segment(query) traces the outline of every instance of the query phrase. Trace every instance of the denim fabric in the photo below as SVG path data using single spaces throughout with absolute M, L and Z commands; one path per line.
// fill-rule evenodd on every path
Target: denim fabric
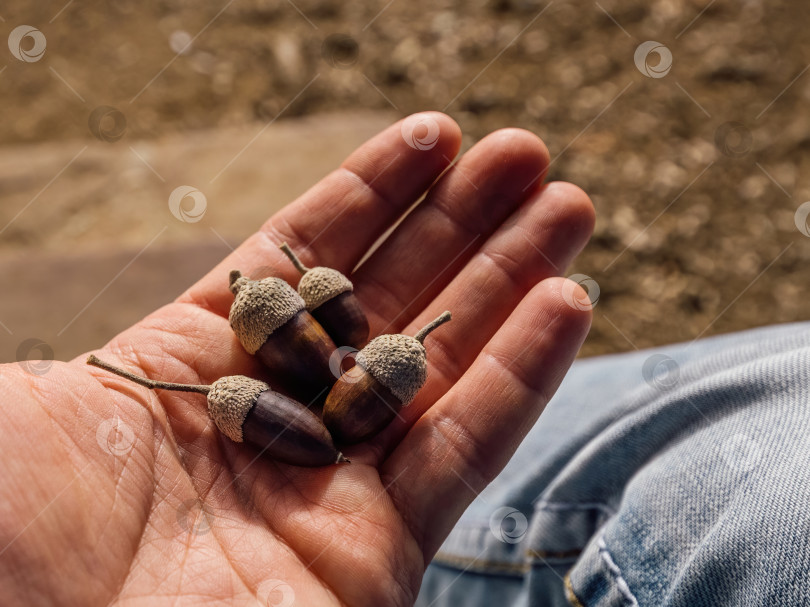
M 647 606 L 697 607 L 721 605 L 771 607 L 810 605 L 810 401 L 807 388 L 810 371 L 810 324 L 794 324 L 766 328 L 658 349 L 577 361 L 540 419 L 503 472 L 474 500 L 427 570 L 417 605 L 570 607 Z

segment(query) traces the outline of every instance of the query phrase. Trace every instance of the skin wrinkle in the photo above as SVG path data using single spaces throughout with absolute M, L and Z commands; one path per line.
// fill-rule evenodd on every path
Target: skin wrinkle
M 187 460 L 187 456 L 190 456 L 202 459 L 207 459 L 214 462 L 214 458 L 210 456 L 208 447 L 199 447 L 198 443 L 210 443 L 214 436 L 212 433 L 216 431 L 216 426 L 209 416 L 206 424 L 194 439 L 183 441 L 179 440 L 177 436 L 173 436 L 172 439 L 180 452 L 181 452 L 180 461 L 184 468 Z M 182 422 L 181 418 L 168 414 L 169 426 L 173 427 L 175 422 Z M 224 451 L 220 448 L 217 454 L 224 454 Z M 217 441 L 221 447 L 221 442 Z
M 294 225 L 294 224 L 282 217 L 280 217 L 262 227 L 259 233 L 263 239 L 264 243 L 276 250 L 282 242 L 287 242 L 300 258 L 307 259 L 310 257 L 317 257 L 310 240 L 304 237 Z M 299 273 L 292 265 L 288 264 L 291 267 L 282 271 L 288 275 L 292 275 L 292 272 Z M 287 229 L 282 229 L 276 224 L 283 221 Z M 282 263 L 281 257 L 278 264 Z
M 217 307 L 205 293 L 195 293 L 193 287 L 190 287 L 177 298 L 174 303 L 181 305 L 191 305 L 196 307 L 203 311 L 212 313 L 219 316 L 215 311 Z
M 402 151 L 392 159 L 382 163 L 375 161 L 375 164 L 382 164 L 382 170 L 376 173 L 372 180 L 367 180 L 355 171 L 347 167 L 347 162 L 344 162 L 338 170 L 349 174 L 350 178 L 359 180 L 363 186 L 372 192 L 377 199 L 381 200 L 389 207 L 395 206 L 390 199 L 390 195 L 387 195 L 379 190 L 374 184 L 378 178 L 385 174 L 396 162 L 396 160 L 402 156 Z M 406 201 L 398 205 L 400 209 L 400 214 L 405 212 L 411 203 Z M 423 184 L 419 191 L 425 190 L 435 183 L 438 177 L 431 182 Z M 433 170 L 436 171 L 438 167 L 446 163 L 446 159 L 442 159 Z M 419 192 L 413 192 L 409 198 L 415 199 L 420 196 Z M 448 164 L 440 171 L 439 176 L 448 170 L 450 164 Z M 401 170 L 406 167 L 400 167 Z
M 113 503 L 110 510 L 107 525 L 103 526 L 99 532 L 98 537 L 104 537 L 106 531 L 108 527 L 115 515 L 116 502 L 116 498 L 126 494 L 123 490 L 119 491 L 119 485 L 123 479 L 130 461 L 134 461 L 130 456 L 134 449 L 125 455 L 126 460 L 121 463 L 121 473 L 116 476 L 111 494 L 113 499 Z M 137 509 L 137 504 L 131 504 L 127 503 L 127 507 L 134 509 Z M 131 567 L 131 558 L 128 566 Z M 77 450 L 82 451 L 80 450 L 77 443 Z M 78 475 L 79 471 L 76 472 Z
M 136 404 L 143 410 L 147 412 L 159 423 L 161 422 L 158 416 L 160 412 L 156 407 L 154 403 L 159 403 L 162 409 L 162 404 L 156 396 L 146 396 L 139 390 L 135 389 L 135 385 L 128 383 L 122 378 L 118 378 L 109 374 L 105 376 L 98 372 L 88 369 L 80 368 L 79 371 L 82 372 L 100 385 L 102 389 L 112 392 L 119 396 L 123 397 Z M 123 410 L 125 409 L 119 405 L 118 409 Z M 127 366 L 132 369 L 132 364 Z
M 256 508 L 256 512 L 263 521 L 276 542 L 285 548 L 288 555 L 292 556 L 303 568 L 307 568 L 308 571 L 317 572 L 312 565 L 305 562 L 302 555 L 285 539 L 283 538 L 275 524 L 269 517 L 265 516 L 261 510 Z M 282 487 L 291 487 L 303 499 L 304 497 L 296 486 L 287 475 L 280 470 L 278 464 L 273 462 L 274 467 L 276 467 L 280 477 L 284 478 L 286 482 L 282 482 Z M 316 575 L 315 578 L 320 585 L 336 599 L 339 595 L 335 590 L 321 578 Z M 250 492 L 253 497 L 253 504 L 263 503 L 259 500 L 257 493 L 260 489 L 256 485 L 252 483 Z
M 176 320 L 177 327 L 171 326 L 171 323 L 161 322 L 152 326 L 148 324 L 149 316 L 146 320 L 147 324 L 147 330 L 153 330 L 158 332 L 162 335 L 166 335 L 175 337 L 182 343 L 187 344 L 191 342 L 195 344 L 199 341 L 198 348 L 205 349 L 206 345 L 211 343 L 210 337 L 208 333 L 199 329 L 195 335 L 196 323 L 192 323 L 189 327 L 188 319 L 190 316 L 181 312 L 175 316 L 173 311 L 180 310 L 190 304 L 176 301 L 168 304 L 159 311 L 164 313 L 169 320 Z M 167 310 L 171 310 L 171 315 L 167 314 Z M 198 305 L 193 307 L 199 309 Z
M 174 302 L 164 307 L 163 313 L 172 320 L 176 319 L 178 323 L 184 323 L 179 329 L 186 332 L 189 322 L 193 328 L 206 322 L 205 318 L 210 315 L 215 323 L 221 325 L 232 346 L 232 350 L 226 353 L 234 357 L 234 365 L 243 366 L 247 363 L 256 369 L 257 375 L 262 368 L 262 364 L 246 352 L 230 329 L 226 312 L 224 317 L 215 311 L 205 310 L 187 302 Z M 195 341 L 194 336 L 187 336 L 179 330 L 176 332 L 165 330 L 160 324 L 148 329 L 159 334 L 168 333 L 177 336 L 181 341 L 181 345 L 193 347 L 196 352 L 204 352 L 222 346 L 222 334 L 215 340 L 211 331 L 204 332 Z M 193 372 L 196 376 L 186 379 L 185 383 L 209 384 L 221 377 L 223 373 L 219 372 L 212 375 L 208 373 L 202 373 L 198 368 L 206 362 L 199 355 L 195 356 L 190 363 L 172 355 L 168 344 L 162 348 L 167 352 L 169 357 Z M 202 310 L 202 318 L 195 318 L 193 314 L 183 309 L 190 305 L 195 311 Z M 182 376 L 175 376 L 174 381 L 183 381 Z M 165 371 L 160 370 L 161 377 L 165 375 Z M 177 347 L 176 351 L 182 351 L 183 347 Z M 222 366 L 217 363 L 216 367 Z
M 134 352 L 137 367 L 149 378 L 159 378 L 169 376 L 165 369 L 177 366 L 181 369 L 193 372 L 193 378 L 186 380 L 184 376 L 175 374 L 175 381 L 179 383 L 200 384 L 208 383 L 194 367 L 188 364 L 173 353 L 173 349 L 163 345 L 166 341 L 160 338 L 157 342 L 159 351 L 157 363 L 151 360 L 153 356 L 142 351 Z M 182 398 L 181 394 L 173 394 L 169 391 L 163 390 L 148 390 L 157 397 L 166 413 L 164 398 Z M 201 348 L 191 339 L 186 339 L 185 344 L 195 348 Z M 159 334 L 165 331 L 162 329 L 155 329 Z
M 205 508 L 201 508 L 202 515 L 204 516 L 211 531 L 211 534 L 223 556 L 230 566 L 232 572 L 239 580 L 242 584 L 245 590 L 250 591 L 256 596 L 258 588 L 253 589 L 241 571 L 238 569 L 235 561 L 227 557 L 227 552 L 221 538 L 218 535 L 218 533 L 214 524 Z
M 417 524 L 413 519 L 416 513 L 412 510 L 408 508 L 408 501 L 400 496 L 400 492 L 396 484 L 389 486 L 388 493 L 394 506 L 399 511 L 405 527 L 410 536 L 422 552 L 422 564 L 425 569 L 431 560 L 425 555 L 424 548 L 426 544 L 426 531 L 424 527 Z
M 482 356 L 490 359 L 497 364 L 502 372 L 507 372 L 524 386 L 542 398 L 544 403 L 547 403 L 556 391 L 556 382 L 546 386 L 536 386 L 531 379 L 515 372 L 515 363 L 519 362 L 520 358 L 515 358 L 505 359 L 501 356 L 494 353 L 490 347 L 485 347 L 482 351 Z M 552 317 L 552 319 L 544 324 L 542 332 L 538 334 L 531 334 L 526 348 L 528 349 L 543 341 L 544 336 L 555 329 L 562 323 L 562 316 L 558 313 Z M 547 393 L 549 388 L 551 388 L 551 393 Z
M 412 605 L 416 600 L 422 581 L 423 571 L 410 566 L 413 570 L 410 576 L 407 575 L 408 565 L 403 553 L 395 551 L 394 555 L 395 561 L 391 568 L 392 577 L 396 580 L 401 588 L 407 591 L 405 595 L 410 598 L 403 605 Z M 389 480 L 390 475 L 381 472 L 380 477 L 383 487 L 388 487 L 385 491 L 389 500 L 391 500 L 391 506 L 399 511 L 404 524 L 403 531 L 420 552 L 422 559 L 423 567 L 427 567 L 424 558 L 423 542 L 424 538 L 418 538 L 414 533 L 415 528 L 410 521 L 410 515 L 406 509 L 399 509 L 396 493 L 390 490 L 397 485 L 396 481 Z M 399 571 L 404 572 L 397 575 Z
M 321 588 L 337 600 L 342 607 L 343 603 L 339 598 L 339 595 L 331 585 L 324 580 L 322 576 L 318 575 L 318 571 L 315 566 L 315 562 L 306 563 L 300 553 L 293 548 L 291 544 L 282 538 L 275 527 L 267 517 L 263 516 L 259 513 L 268 528 L 279 543 L 285 547 L 289 555 L 293 556 L 306 570 L 312 572 L 315 582 L 319 584 Z
M 135 461 L 131 455 L 136 449 L 133 444 L 133 448 L 123 455 L 125 459 L 121 465 L 121 473 L 115 477 L 112 495 L 113 502 L 110 509 L 110 514 L 108 522 L 109 523 L 115 514 L 115 510 L 118 497 L 124 495 L 125 491 L 123 488 L 119 491 L 119 486 L 123 479 L 125 471 L 129 462 L 131 461 Z M 103 536 L 106 526 L 104 526 L 98 536 Z
M 422 418 L 419 423 L 426 425 L 426 430 L 433 430 L 439 434 L 443 444 L 459 455 L 466 457 L 466 450 L 462 450 L 460 446 L 466 442 L 458 437 L 467 437 L 467 444 L 474 444 L 473 450 L 475 453 L 475 440 L 469 435 L 469 431 L 451 419 L 440 409 L 436 409 L 432 416 Z M 411 507 L 410 500 L 406 498 L 394 497 L 395 501 L 403 506 L 400 510 L 411 534 L 415 539 L 423 553 L 424 564 L 426 568 L 431 559 L 431 555 L 438 547 L 433 548 L 428 546 L 428 526 L 422 521 L 416 521 L 414 517 L 424 513 L 418 513 Z M 489 482 L 476 465 L 466 464 L 464 477 L 474 488 L 481 488 Z M 444 460 L 452 459 L 450 454 L 445 454 Z M 452 431 L 448 431 L 447 426 L 452 427 Z M 425 455 L 432 457 L 434 452 Z M 394 496 L 399 492 L 395 488 Z M 470 479 L 470 472 L 475 478 Z M 436 461 L 433 465 L 439 465 Z
M 68 463 L 72 480 L 65 483 L 52 493 L 46 493 L 40 492 L 40 496 L 31 496 L 31 500 L 26 500 L 28 504 L 18 502 L 12 506 L 11 510 L 25 508 L 27 516 L 30 509 L 30 502 L 40 498 L 43 502 L 51 504 L 53 499 L 61 494 L 73 484 L 76 475 L 80 474 L 83 468 L 74 464 L 71 457 Z M 13 531 L 9 531 L 10 543 L 0 546 L 1 550 L 11 562 L 15 561 L 15 555 L 23 554 L 23 559 L 26 555 L 26 545 L 17 542 L 20 536 Z M 32 395 L 42 390 L 47 380 L 43 379 L 38 376 L 27 376 L 23 376 L 23 384 Z M 60 432 L 65 432 L 64 428 L 57 422 L 49 411 L 38 402 L 40 410 Z M 29 486 L 20 487 L 14 492 L 18 497 L 31 495 Z M 84 454 L 74 439 L 68 437 L 70 443 L 74 448 L 67 453 L 77 451 L 81 454 Z M 51 463 L 60 467 L 64 465 L 66 459 L 60 458 L 57 463 Z M 29 518 L 28 526 L 35 523 L 39 517 Z M 21 577 L 25 579 L 27 573 L 23 568 Z M 12 574 L 12 579 L 19 576 Z
M 256 507 L 250 500 L 252 499 L 252 494 L 251 490 L 253 483 L 247 486 L 242 482 L 245 470 L 243 469 L 238 472 L 236 470 L 235 460 L 239 457 L 239 451 L 232 449 L 228 449 L 224 447 L 226 437 L 220 435 L 217 438 L 217 447 L 221 456 L 221 460 L 225 462 L 219 475 L 223 476 L 227 473 L 231 477 L 225 488 L 220 492 L 214 494 L 213 499 L 219 500 L 226 497 L 225 490 L 229 487 L 233 487 L 236 495 L 242 498 L 243 507 L 249 508 L 252 513 L 258 514 Z M 209 495 L 214 490 L 216 483 L 212 483 L 210 488 L 206 493 L 206 499 Z
M 151 490 L 147 492 L 148 496 L 148 502 L 143 510 L 147 513 L 143 518 L 143 522 L 139 529 L 137 542 L 128 563 L 126 571 L 116 589 L 112 594 L 109 604 L 113 604 L 125 586 L 131 571 L 137 555 L 140 550 L 155 502 L 155 495 L 157 488 L 157 480 L 155 468 L 155 462 L 158 461 L 159 455 L 167 437 L 166 432 L 161 432 L 158 440 L 153 440 L 151 454 L 152 452 L 151 464 L 150 469 L 151 473 L 152 485 Z M 122 468 L 122 473 L 116 482 L 116 496 L 118 484 L 123 477 L 123 473 L 126 463 Z M 111 512 L 111 519 L 115 508 L 114 503 Z M 158 427 L 162 427 L 159 423 Z
M 479 217 L 475 217 L 452 210 L 456 206 L 447 201 L 443 201 L 441 196 L 434 196 L 428 198 L 426 202 L 425 211 L 434 214 L 438 213 L 453 228 L 450 232 L 454 238 L 467 237 L 463 240 L 467 241 L 484 232 L 491 233 L 493 222 L 488 222 Z M 465 204 L 465 210 L 469 210 L 470 204 Z M 489 204 L 496 205 L 501 205 L 500 201 Z M 450 176 L 454 175 L 451 171 Z M 476 210 L 474 206 L 472 210 Z
M 339 596 L 329 583 L 324 580 L 320 573 L 321 569 L 315 564 L 321 559 L 317 557 L 315 563 L 306 563 L 300 553 L 294 549 L 292 545 L 281 538 L 278 530 L 268 518 L 263 517 L 267 525 L 272 531 L 279 541 L 285 545 L 288 549 L 299 561 L 308 570 L 316 574 L 316 578 L 326 590 L 336 598 Z M 294 489 L 300 500 L 310 505 L 309 511 L 311 512 L 312 508 L 319 509 L 326 509 L 335 512 L 344 518 L 349 519 L 351 518 L 350 514 L 362 514 L 362 508 L 352 513 L 340 512 L 330 508 L 327 505 L 315 502 L 304 495 L 293 480 L 281 471 L 281 475 L 288 480 L 288 486 Z M 372 519 L 364 519 L 368 523 L 373 523 L 376 527 L 378 523 Z M 392 571 L 392 577 L 397 580 L 396 571 Z M 382 492 L 390 498 L 390 493 L 384 491 Z M 374 498 L 379 499 L 384 496 L 380 495 Z M 376 547 L 376 544 L 372 543 L 370 547 Z M 413 596 L 412 591 L 409 591 L 408 595 Z M 258 495 L 255 502 L 259 503 Z M 357 522 L 351 521 L 354 525 Z
M 193 533 L 186 533 L 187 540 L 183 546 L 184 549 L 183 556 L 178 568 L 179 576 L 177 583 L 176 589 L 174 592 L 174 596 L 178 597 L 182 596 L 183 573 L 186 567 L 190 552 L 191 546 L 195 538 Z M 153 527 L 158 535 L 155 541 L 168 540 L 176 539 L 178 536 L 175 534 L 160 533 L 156 525 Z M 157 579 L 161 579 L 161 576 L 157 576 Z M 167 503 L 164 499 L 163 504 Z M 157 508 L 154 512 L 157 513 Z
M 374 183 L 365 179 L 356 172 L 343 165 L 335 171 L 343 173 L 352 180 L 356 180 L 360 186 L 372 193 L 374 200 L 370 203 L 376 207 L 378 203 L 382 203 L 387 209 L 394 206 L 390 198 L 374 187 Z M 383 173 L 378 174 L 373 181 L 376 181 L 376 177 L 382 174 L 392 166 L 395 161 L 384 165 L 389 168 L 383 169 Z M 397 158 L 402 155 L 398 154 Z
M 404 602 L 398 603 L 402 605 L 413 605 L 416 598 L 416 593 L 421 582 L 422 574 L 422 570 L 418 571 L 418 578 L 412 574 L 407 573 L 409 569 L 413 569 L 416 574 L 415 567 L 408 567 L 403 551 L 399 549 L 409 539 L 414 542 L 413 536 L 407 534 L 411 537 L 405 537 L 400 541 L 392 542 L 391 549 L 386 550 L 383 560 L 390 578 L 403 590 L 403 596 L 407 597 Z M 372 540 L 364 543 L 366 549 L 378 547 L 377 541 Z M 387 595 L 390 595 L 390 590 L 383 587 L 382 592 Z
M 169 412 L 179 408 L 166 405 L 172 401 L 183 401 L 185 405 L 182 411 L 198 411 L 195 401 L 199 400 L 191 395 L 183 393 L 174 393 L 163 390 L 147 390 L 150 396 L 146 399 L 150 402 L 158 402 L 161 407 L 143 407 L 150 410 L 154 420 L 162 426 L 165 419 L 165 430 L 170 433 L 175 444 L 179 444 L 172 428 L 171 421 L 173 417 Z M 146 355 L 140 352 L 132 352 L 136 361 L 134 365 L 147 377 L 161 377 L 170 375 L 165 372 L 165 368 L 176 366 L 169 364 L 171 360 L 186 371 L 191 371 L 194 377 L 188 380 L 183 379 L 185 374 L 179 374 L 179 383 L 202 384 L 207 383 L 198 371 L 172 354 L 170 349 L 160 346 L 161 364 L 147 363 Z M 207 420 L 206 429 L 211 422 L 206 410 L 204 414 Z M 189 343 L 192 347 L 196 347 L 193 343 Z M 152 372 L 148 370 L 151 366 Z
M 234 567 L 232 566 L 233 573 L 241 580 L 246 589 L 250 588 L 246 581 L 240 572 L 236 571 Z M 220 547 L 222 554 L 225 555 L 226 553 L 220 539 L 214 535 L 214 539 L 218 542 L 217 543 Z M 212 534 L 214 533 L 213 529 L 213 525 L 208 520 L 208 516 L 204 508 L 202 511 L 204 516 L 206 516 L 206 520 L 209 522 L 209 526 L 212 530 Z M 188 477 L 191 482 L 192 486 L 196 485 L 194 476 L 188 475 Z M 140 534 L 142 538 L 145 532 L 146 526 L 145 522 L 141 529 Z M 127 571 L 130 571 L 134 562 L 134 554 L 130 562 Z M 125 575 L 121 583 L 121 589 L 124 586 L 128 575 Z M 197 492 L 197 499 L 199 499 L 202 504 L 203 502 L 203 497 L 200 496 L 199 492 Z M 164 415 L 166 412 L 165 405 L 160 398 L 156 399 L 159 400 L 164 408 Z M 178 362 L 182 362 L 174 357 L 171 358 Z M 190 544 L 187 544 L 186 548 L 189 549 Z M 221 475 L 224 471 L 224 467 L 220 473 Z M 141 363 L 140 368 L 143 369 L 143 365 Z M 178 447 L 182 449 L 182 446 L 178 445 Z M 138 549 L 136 547 L 136 555 Z M 169 352 L 164 351 L 165 354 Z M 145 407 L 143 408 L 149 410 L 149 409 Z M 182 564 L 181 566 L 181 572 L 182 570 Z M 214 483 L 216 480 L 214 478 Z M 126 466 L 126 463 L 123 464 Z M 182 467 L 185 469 L 185 466 Z M 188 368 L 185 364 L 186 368 Z
M 530 381 L 524 377 L 514 369 L 514 362 L 508 363 L 498 356 L 486 350 L 481 353 L 481 361 L 489 360 L 495 367 L 497 373 L 503 373 L 507 374 L 519 383 L 520 386 L 532 395 L 532 401 L 541 404 L 543 408 L 549 402 L 551 395 L 547 394 L 533 386 Z
M 52 401 L 51 397 L 50 385 L 46 391 L 44 377 L 32 377 L 26 381 L 31 395 L 40 394 L 44 397 L 41 400 L 35 399 L 38 408 L 47 418 L 53 428 L 63 440 L 63 444 L 67 447 L 66 452 L 76 451 L 83 455 L 83 452 L 76 438 L 72 437 L 68 431 L 58 420 L 55 413 L 45 406 L 45 403 Z M 62 364 L 57 362 L 61 371 Z M 74 469 L 74 473 L 78 473 L 79 469 Z
M 485 474 L 483 471 L 492 467 L 488 465 L 490 461 L 484 452 L 484 446 L 470 431 L 467 425 L 458 420 L 454 420 L 441 410 L 437 410 L 427 421 L 430 425 L 440 433 L 447 443 L 457 454 L 461 455 L 466 463 L 467 470 L 475 473 L 475 479 L 471 479 L 465 473 L 464 477 L 473 488 L 480 492 L 494 478 L 494 474 Z M 477 485 L 474 481 L 478 481 Z
M 480 258 L 484 263 L 488 263 L 499 271 L 505 278 L 508 283 L 509 294 L 515 292 L 519 293 L 529 289 L 538 282 L 534 280 L 530 281 L 526 279 L 529 270 L 527 260 L 519 260 L 515 259 L 508 254 L 508 247 L 498 247 L 496 243 L 489 247 L 487 246 L 483 247 L 479 253 Z M 549 263 L 543 260 L 544 265 Z M 519 279 L 522 275 L 523 280 Z
M 407 321 L 407 317 L 388 327 L 391 318 L 395 318 L 400 314 L 404 316 L 406 312 L 414 303 L 407 303 L 372 274 L 367 274 L 362 277 L 362 285 L 359 292 L 363 309 L 373 327 L 383 327 L 386 333 L 395 333 L 404 325 L 400 324 Z
M 119 598 L 121 593 L 125 587 L 127 581 L 131 575 L 136 558 L 141 548 L 149 522 L 150 514 L 154 505 L 155 489 L 156 482 L 153 482 L 153 490 L 149 492 L 149 502 L 147 506 L 147 514 L 144 518 L 143 523 L 140 528 L 136 545 L 127 565 L 127 569 L 120 582 L 111 594 L 111 597 L 107 604 L 111 606 L 115 604 Z M 156 479 L 153 475 L 153 481 Z
M 438 278 L 452 269 L 452 265 L 464 265 L 475 253 L 477 249 L 472 247 L 466 251 L 449 266 L 445 263 L 438 272 L 425 281 L 437 280 L 414 300 L 412 294 L 402 295 L 393 288 L 398 282 L 387 285 L 376 277 L 373 271 L 361 271 L 360 284 L 355 288 L 362 298 L 364 309 L 371 309 L 373 313 L 372 318 L 385 328 L 393 319 L 397 320 L 385 329 L 386 332 L 399 332 L 410 323 L 416 314 L 405 314 L 408 310 L 414 307 L 420 308 L 425 305 L 420 301 L 430 297 L 430 290 L 439 287 L 446 287 Z M 429 199 L 414 210 L 423 213 L 438 214 L 438 219 L 429 222 L 431 232 L 436 232 L 428 238 L 423 238 L 423 234 L 412 235 L 410 247 L 421 246 L 429 241 L 444 240 L 447 233 L 455 240 L 459 236 L 458 228 L 464 229 L 465 238 L 460 241 L 468 244 L 472 239 L 480 237 L 481 232 L 468 231 L 455 221 L 451 216 L 432 205 Z M 368 261 L 374 264 L 376 256 L 372 256 Z M 370 285 L 371 297 L 367 294 Z M 392 237 L 397 238 L 396 230 Z M 448 255 L 450 261 L 454 256 Z M 449 223 L 449 229 L 444 228 Z M 420 222 L 426 219 L 421 217 Z
M 117 490 L 118 484 L 122 478 L 127 464 L 126 460 L 122 466 L 120 475 L 115 480 L 115 485 L 113 491 L 114 502 L 109 515 L 110 520 L 115 514 L 115 498 L 118 495 Z M 43 411 L 63 432 L 67 433 L 46 409 L 42 408 Z M 34 391 L 41 389 L 42 386 L 40 381 L 36 381 L 29 384 Z M 71 439 L 71 440 L 77 452 L 84 453 L 80 446 L 75 440 Z M 103 536 L 107 527 L 105 526 L 100 530 L 99 537 Z M 131 567 L 132 559 L 130 559 L 130 563 L 128 565 L 128 569 Z M 90 388 L 86 388 L 85 393 L 89 392 Z M 127 453 L 127 455 L 127 461 L 129 458 Z M 76 471 L 77 475 L 80 471 Z

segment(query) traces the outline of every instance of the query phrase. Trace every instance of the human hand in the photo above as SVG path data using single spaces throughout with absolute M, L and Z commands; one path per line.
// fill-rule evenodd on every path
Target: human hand
M 327 265 L 349 274 L 371 246 L 427 189 L 427 197 L 351 277 L 369 319 L 372 333 L 413 333 L 444 310 L 452 310 L 454 320 L 427 337 L 428 381 L 417 397 L 377 438 L 345 451 L 353 463 L 310 470 L 277 463 L 220 435 L 207 415 L 204 397 L 193 394 L 151 391 L 84 364 L 86 355 L 37 375 L 12 364 L 0 367 L 5 395 L 0 440 L 3 481 L 0 487 L 0 605 L 215 604 L 314 605 L 410 605 L 415 599 L 425 567 L 469 502 L 503 467 L 554 392 L 581 345 L 590 324 L 590 312 L 570 300 L 588 301 L 583 291 L 558 276 L 587 242 L 594 215 L 588 196 L 570 183 L 541 184 L 549 160 L 545 146 L 528 132 L 507 128 L 484 138 L 437 181 L 459 150 L 461 135 L 455 123 L 443 114 L 417 115 L 440 130 L 434 145 L 414 144 L 414 116 L 383 131 L 349 156 L 342 166 L 278 214 L 186 293 L 115 338 L 96 354 L 107 361 L 154 379 L 201 385 L 233 373 L 262 378 L 263 369 L 239 344 L 228 325 L 228 271 L 262 268 L 295 284 L 297 274 L 277 245 L 287 240 L 306 265 Z

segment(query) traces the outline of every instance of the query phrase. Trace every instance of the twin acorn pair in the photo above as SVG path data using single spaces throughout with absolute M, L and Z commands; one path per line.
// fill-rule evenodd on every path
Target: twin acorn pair
M 305 397 L 313 408 L 319 409 L 326 392 L 323 419 L 300 402 L 272 390 L 267 383 L 240 375 L 223 377 L 209 386 L 178 384 L 153 380 L 129 373 L 91 355 L 87 362 L 150 388 L 202 393 L 207 396 L 209 414 L 219 430 L 235 442 L 247 441 L 275 460 L 299 466 L 321 466 L 348 461 L 335 447 L 333 438 L 340 444 L 351 445 L 371 438 L 389 424 L 400 408 L 412 401 L 426 380 L 427 370 L 424 339 L 434 329 L 450 319 L 450 312 L 444 313 L 412 337 L 404 335 L 382 335 L 370 341 L 355 357 L 356 365 L 337 378 L 330 368 L 330 359 L 336 351 L 335 342 L 357 348 L 367 340 L 369 329 L 368 321 L 352 291 L 352 284 L 341 272 L 325 267 L 305 268 L 285 243 L 280 246 L 302 275 L 297 291 L 280 278 L 248 279 L 235 270 L 230 273 L 230 289 L 235 297 L 229 316 L 231 326 L 245 349 L 256 356 L 294 392 Z

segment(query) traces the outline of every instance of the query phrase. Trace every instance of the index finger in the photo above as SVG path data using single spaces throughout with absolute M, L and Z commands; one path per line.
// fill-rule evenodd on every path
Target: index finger
M 417 200 L 448 166 L 459 151 L 462 137 L 458 125 L 447 115 L 437 112 L 426 112 L 412 115 L 394 124 L 362 145 L 345 160 L 343 164 L 291 204 L 276 214 L 213 270 L 180 297 L 178 301 L 195 303 L 225 317 L 233 298 L 227 287 L 228 271 L 241 268 L 246 274 L 258 267 L 267 266 L 272 274 L 293 281 L 297 280 L 297 273 L 277 246 L 286 240 L 306 265 L 324 265 L 349 273 L 378 238 Z

